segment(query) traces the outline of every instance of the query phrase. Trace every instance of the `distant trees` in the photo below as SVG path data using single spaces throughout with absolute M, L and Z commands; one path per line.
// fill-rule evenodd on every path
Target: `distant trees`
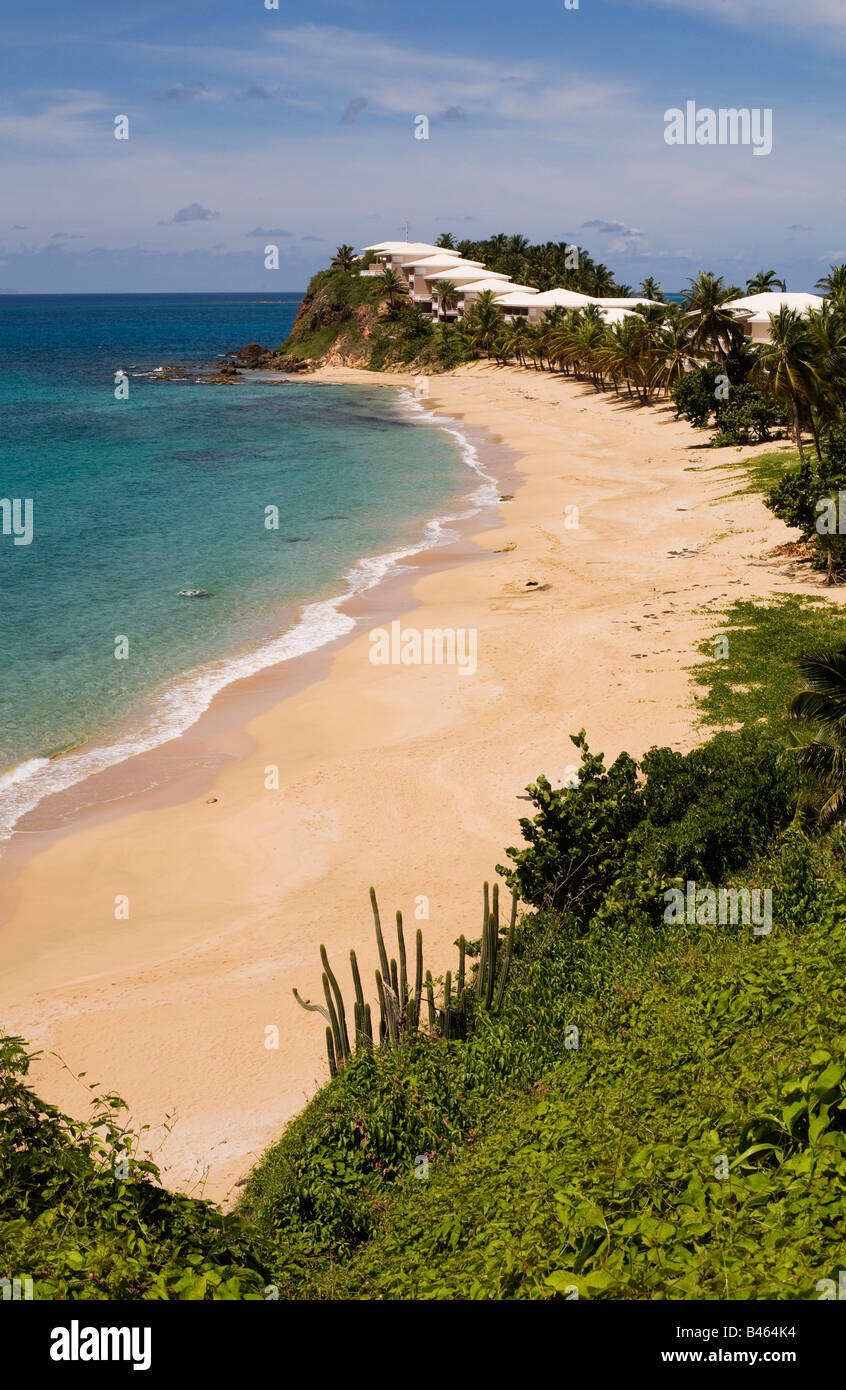
M 664 297 L 660 287 L 652 276 L 647 276 L 643 281 L 641 285 L 640 292 L 642 297 L 658 302 L 663 302 Z
M 432 285 L 432 293 L 437 305 L 438 317 L 442 317 L 456 310 L 458 302 L 458 293 L 456 285 L 448 279 L 439 279 Z
M 347 244 L 341 244 L 336 249 L 335 255 L 332 258 L 331 264 L 333 268 L 339 268 L 347 271 L 352 270 L 358 258 L 354 251 L 353 247 Z
M 409 298 L 409 290 L 406 281 L 392 269 L 386 269 L 382 275 L 375 278 L 376 292 L 380 299 L 387 298 L 389 314 L 395 313 L 399 305 Z
M 777 277 L 776 272 L 772 269 L 767 271 L 761 270 L 753 277 L 747 280 L 746 286 L 747 294 L 752 295 L 776 290 L 785 291 L 787 287 L 785 281 Z
M 691 345 L 694 352 L 707 355 L 716 355 L 718 359 L 724 360 L 743 338 L 743 332 L 737 320 L 725 306 L 731 301 L 740 297 L 740 291 L 737 287 L 725 285 L 723 278 L 707 272 L 700 272 L 696 278 L 689 280 L 689 287 L 684 296 L 683 311 L 691 327 Z
M 828 273 L 817 281 L 815 287 L 832 300 L 846 303 L 846 265 L 832 265 Z

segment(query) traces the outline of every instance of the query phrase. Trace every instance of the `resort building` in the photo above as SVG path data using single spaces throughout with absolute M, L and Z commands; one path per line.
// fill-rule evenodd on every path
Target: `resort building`
M 372 263 L 359 273 L 366 276 L 381 275 L 390 269 L 406 283 L 413 302 L 424 312 L 449 321 L 460 318 L 485 290 L 494 294 L 506 320 L 522 318 L 532 325 L 540 323 L 547 311 L 556 307 L 571 310 L 583 309 L 596 303 L 607 323 L 616 323 L 639 307 L 653 302 L 642 298 L 622 298 L 596 297 L 561 288 L 540 292 L 531 287 L 516 284 L 504 273 L 487 270 L 482 262 L 464 259 L 458 251 L 422 243 L 400 242 L 382 242 L 362 249 L 373 257 Z M 434 285 L 439 281 L 449 281 L 455 288 L 454 301 L 445 309 L 438 305 Z
M 782 307 L 787 307 L 798 313 L 800 317 L 807 318 L 811 311 L 822 309 L 823 299 L 817 295 L 801 292 L 763 292 L 735 300 L 724 306 L 739 320 L 746 338 L 752 342 L 770 342 L 770 315 L 777 314 Z
M 407 280 L 414 301 L 425 312 L 431 311 L 433 303 L 432 286 L 440 279 L 454 281 L 455 277 L 467 272 L 475 278 L 484 273 L 483 263 L 466 261 L 455 253 L 444 252 L 438 255 L 425 257 L 402 265 L 401 272 Z
M 507 319 L 524 318 L 531 324 L 538 324 L 548 310 L 558 307 L 568 310 L 582 309 L 594 301 L 587 295 L 561 288 L 540 292 L 512 287 L 512 292 L 499 297 L 498 301 Z
M 385 242 L 363 248 L 364 252 L 374 253 L 374 262 L 360 273 L 365 276 L 383 274 L 386 269 L 399 270 L 408 262 L 428 256 L 443 254 L 443 249 L 424 243 L 396 242 Z

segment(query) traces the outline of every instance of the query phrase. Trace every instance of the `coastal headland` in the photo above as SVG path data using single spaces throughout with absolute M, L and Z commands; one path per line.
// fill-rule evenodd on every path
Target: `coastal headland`
M 48 1099 L 82 1114 L 93 1081 L 124 1096 L 170 1184 L 223 1201 L 327 1075 L 322 1026 L 294 1002 L 293 986 L 307 999 L 320 998 L 320 943 L 345 979 L 352 946 L 370 983 L 376 963 L 367 899 L 371 883 L 387 916 L 398 908 L 424 935 L 427 964 L 437 971 L 452 955 L 454 939 L 476 921 L 481 884 L 519 837 L 520 793 L 541 771 L 558 783 L 577 758 L 568 736 L 584 726 L 592 750 L 638 755 L 656 743 L 686 750 L 702 738 L 689 672 L 726 603 L 786 591 L 819 593 L 819 580 L 798 579 L 768 552 L 791 535 L 755 495 L 736 492 L 724 464 L 767 449 L 709 451 L 706 433 L 676 419 L 669 406 L 643 409 L 549 373 L 475 364 L 429 380 L 425 407 L 509 447 L 518 473 L 514 493 L 463 539 L 459 561 L 435 550 L 415 559 L 408 597 L 391 613 L 376 592 L 351 638 L 287 698 L 257 712 L 246 681 L 227 695 L 243 709 L 236 756 L 227 757 L 209 785 L 190 785 L 161 805 L 138 793 L 91 822 L 55 835 L 31 834 L 28 858 L 0 861 L 5 911 L 0 1013 L 4 1026 L 46 1052 L 36 1072 L 37 1089 Z M 474 670 L 455 662 L 373 662 L 369 633 L 399 617 L 416 632 L 474 633 Z M 309 381 L 410 386 L 409 376 L 323 367 Z M 215 705 L 204 718 L 208 748 L 215 748 Z M 159 755 L 178 757 L 178 740 Z

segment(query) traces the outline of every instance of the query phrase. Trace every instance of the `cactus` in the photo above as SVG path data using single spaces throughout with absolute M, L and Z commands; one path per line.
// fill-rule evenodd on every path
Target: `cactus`
M 488 957 L 483 998 L 486 1010 L 490 1010 L 492 1000 L 496 968 L 498 941 L 498 929 L 495 915 L 492 911 L 489 918 L 488 935 Z
M 326 1031 L 326 1040 L 328 1057 L 331 1077 L 335 1077 L 338 1073 L 338 1069 L 333 1042 L 333 1036 L 331 1027 L 327 1026 Z
M 376 980 L 384 1031 L 390 1045 L 395 1046 L 398 1041 L 398 1034 L 395 1011 L 393 991 L 384 983 L 380 972 L 376 970 Z
M 418 1029 L 420 1022 L 423 976 L 423 947 L 422 930 L 418 929 L 416 933 L 416 953 L 414 998 L 413 1002 L 414 1018 L 413 1028 Z
M 382 933 L 380 918 L 375 890 L 371 885 L 370 892 L 371 907 L 373 913 L 381 973 L 384 981 L 390 979 L 389 966 Z
M 297 1002 L 307 1011 L 315 1011 L 321 1013 L 326 1018 L 327 1022 L 331 1023 L 330 1015 L 327 1009 L 320 1005 L 314 1004 L 302 999 L 295 987 L 292 991 Z
M 355 952 L 353 948 L 350 951 L 350 960 L 356 998 L 356 1002 L 363 1008 L 364 1004 L 363 990 Z
M 433 982 L 431 974 L 428 970 L 426 973 L 426 989 L 429 1029 L 434 1034 L 436 1019 L 434 1000 Z
M 416 930 L 414 992 L 409 989 L 408 967 L 401 912 L 396 914 L 399 963 L 387 957 L 375 889 L 369 889 L 380 964 L 375 976 L 380 1010 L 378 1045 L 397 1046 L 405 1034 L 417 1032 L 421 1024 L 422 995 L 425 988 L 429 1034 L 455 1039 L 467 1037 L 468 993 L 474 995 L 489 1012 L 496 1013 L 501 1007 L 513 957 L 518 895 L 513 895 L 509 926 L 500 952 L 499 885 L 485 883 L 483 891 L 484 916 L 476 976 L 468 990 L 466 973 L 467 942 L 463 933 L 458 939 L 459 957 L 454 993 L 452 972 L 446 972 L 442 1010 L 435 1010 L 433 974 L 423 971 L 423 931 Z M 336 1076 L 352 1055 L 342 992 L 330 964 L 325 946 L 321 944 L 322 982 L 326 1007 L 303 999 L 294 988 L 293 995 L 302 1008 L 322 1014 L 327 1023 L 326 1038 L 331 1076 Z M 353 1008 L 355 1049 L 375 1046 L 370 1004 L 365 1001 L 356 953 L 350 950 L 350 963 L 355 996 Z M 497 975 L 498 955 L 502 957 Z
M 487 965 L 488 945 L 489 897 L 489 885 L 485 881 L 483 892 L 483 919 L 479 963 L 474 984 L 474 991 L 477 996 L 483 995 L 485 977 Z
M 400 986 L 399 993 L 400 1006 L 404 1011 L 408 995 L 407 963 L 401 912 L 397 910 L 396 915 L 399 961 L 400 971 L 399 982 Z
M 320 954 L 325 973 L 328 978 L 334 997 L 338 1021 L 338 1038 L 340 1045 L 338 1060 L 342 1065 L 350 1055 L 350 1049 L 346 1023 L 345 1011 L 342 994 L 330 966 L 325 946 L 321 944 L 320 949 Z
M 497 1013 L 500 1009 L 509 973 L 513 950 L 517 911 L 518 896 L 515 889 L 512 898 L 512 905 L 511 914 L 505 947 L 505 951 L 495 1000 L 492 1012 Z
M 327 975 L 324 971 L 322 978 L 323 987 L 333 1036 L 335 1056 L 339 1064 L 343 1064 L 343 1054 L 340 1027 L 338 1017 L 335 1008 Z

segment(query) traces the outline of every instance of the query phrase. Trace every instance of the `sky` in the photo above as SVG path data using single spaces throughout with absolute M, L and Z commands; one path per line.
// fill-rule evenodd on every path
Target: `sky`
M 338 242 L 361 246 L 393 238 L 432 241 L 445 230 L 459 239 L 519 232 L 533 241 L 576 241 L 635 288 L 648 273 L 673 292 L 700 269 L 714 270 L 740 286 L 759 269 L 775 268 L 793 290 L 808 290 L 831 263 L 846 259 L 843 80 L 846 57 L 846 0 L 577 0 L 537 0 L 523 7 L 500 0 L 400 5 L 382 0 L 314 0 L 302 9 L 284 0 L 146 0 L 143 5 L 57 0 L 12 8 L 7 1 L 0 58 L 0 292 L 297 291 L 328 261 Z M 750 145 L 667 144 L 667 111 L 694 106 L 772 111 L 772 152 L 758 156 Z M 278 245 L 279 269 L 265 269 L 265 246 Z M 118 117 L 127 117 L 129 139 L 115 139 Z

